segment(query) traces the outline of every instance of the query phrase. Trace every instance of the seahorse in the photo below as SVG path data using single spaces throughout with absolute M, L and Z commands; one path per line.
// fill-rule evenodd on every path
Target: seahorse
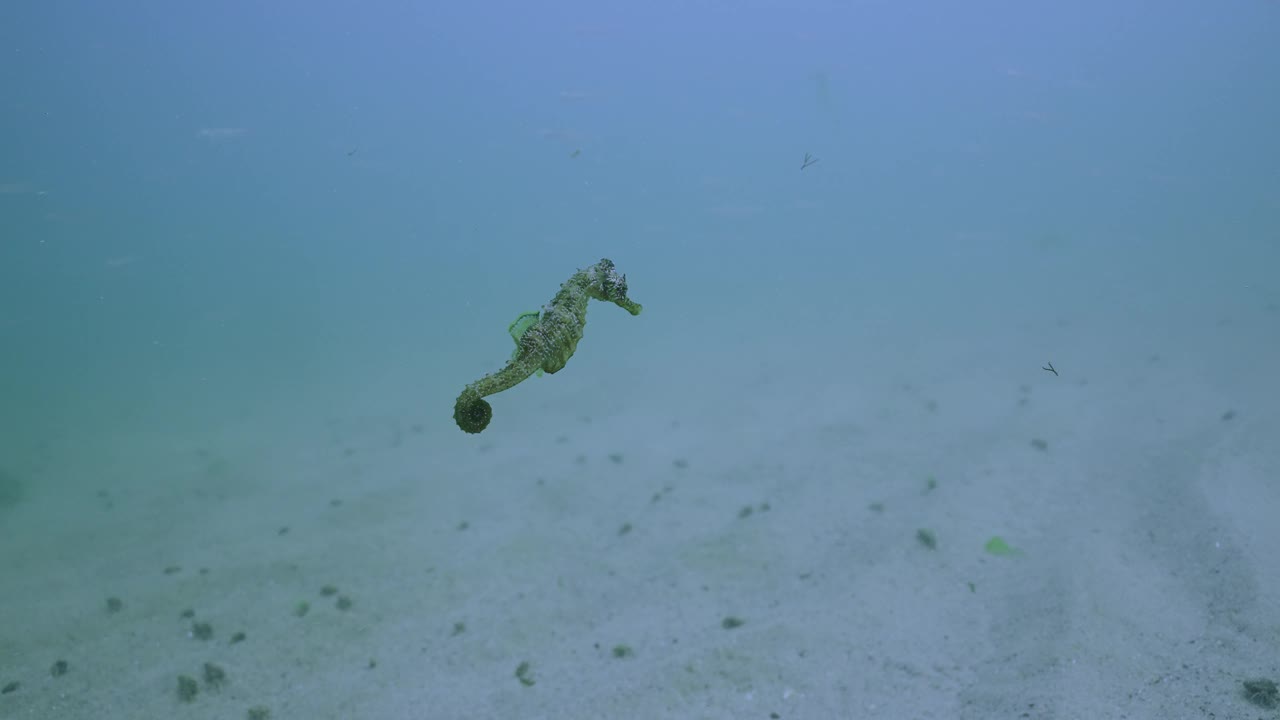
M 538 372 L 555 373 L 562 369 L 574 353 L 584 331 L 589 299 L 614 303 L 634 316 L 641 314 L 642 306 L 629 299 L 626 276 L 618 273 L 613 262 L 608 259 L 603 259 L 594 265 L 577 271 L 563 284 L 552 300 L 536 313 L 523 313 L 510 325 L 509 330 L 517 346 L 511 358 L 500 371 L 488 374 L 465 387 L 455 403 L 454 418 L 459 428 L 468 433 L 481 433 L 492 420 L 492 407 L 484 398 L 511 388 Z

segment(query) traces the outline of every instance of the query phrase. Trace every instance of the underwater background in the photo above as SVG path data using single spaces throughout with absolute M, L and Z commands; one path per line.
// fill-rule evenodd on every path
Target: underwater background
M 1264 683 L 1280 677 L 1280 443 L 1280 92 L 1280 3 L 775 2 L 531 3 L 8 2 L 0 10 L 0 680 L 0 718 L 154 717 L 719 718 L 1255 717 L 1280 701 Z M 642 315 L 592 301 L 582 344 L 566 367 L 492 397 L 494 421 L 481 435 L 461 433 L 451 415 L 460 390 L 511 357 L 510 321 L 549 302 L 562 282 L 604 257 L 616 262 Z

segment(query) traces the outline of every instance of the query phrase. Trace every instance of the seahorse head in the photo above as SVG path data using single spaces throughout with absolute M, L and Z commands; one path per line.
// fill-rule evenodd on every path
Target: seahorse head
M 629 299 L 626 276 L 617 272 L 614 263 L 606 257 L 590 269 L 588 273 L 590 286 L 590 293 L 599 299 L 614 303 L 626 309 L 634 315 L 639 314 L 640 306 Z

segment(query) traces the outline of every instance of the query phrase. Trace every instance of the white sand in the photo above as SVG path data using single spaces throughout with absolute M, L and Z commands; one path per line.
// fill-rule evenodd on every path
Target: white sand
M 1280 676 L 1280 454 L 1274 347 L 1217 354 L 1213 337 L 1163 344 L 1151 336 L 1077 337 L 1055 358 L 1028 351 L 1027 336 L 886 341 L 854 358 L 777 352 L 713 372 L 718 356 L 650 358 L 624 384 L 610 384 L 605 356 L 582 353 L 565 371 L 494 398 L 495 423 L 474 439 L 454 429 L 448 414 L 461 381 L 372 392 L 366 402 L 259 413 L 219 433 L 120 435 L 107 447 L 55 445 L 44 462 L 10 469 L 27 477 L 26 498 L 0 512 L 0 683 L 22 683 L 0 699 L 0 718 L 239 718 L 259 704 L 275 718 L 852 718 L 1246 718 L 1275 716 L 1244 702 L 1241 679 Z M 229 682 L 184 705 L 175 694 L 178 674 L 198 676 L 205 661 L 224 667 Z M 190 638 L 186 607 L 215 628 L 210 641 Z M 992 557 L 982 547 L 995 534 L 1022 551 L 1017 557 Z M 344 613 L 318 591 L 328 583 L 354 601 Z M 937 533 L 935 551 L 916 541 L 920 527 Z M 64 677 L 49 675 L 58 658 L 70 663 Z M 124 600 L 121 613 L 106 612 L 108 596 Z M 514 677 L 527 660 L 531 687 Z M 1037 369 L 1055 360 L 1060 378 Z

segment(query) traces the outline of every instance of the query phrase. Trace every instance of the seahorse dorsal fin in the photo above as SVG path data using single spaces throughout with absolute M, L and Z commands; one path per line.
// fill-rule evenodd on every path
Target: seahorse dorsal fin
M 508 330 L 516 344 L 519 345 L 521 337 L 530 327 L 536 323 L 540 315 L 540 311 L 523 312 L 510 324 Z
M 521 351 L 520 343 L 521 339 L 525 332 L 537 322 L 540 316 L 540 311 L 523 312 L 510 324 L 508 329 L 516 345 L 511 357 L 512 361 L 516 360 L 519 356 Z M 540 368 L 536 370 L 536 376 L 541 377 L 544 371 Z

